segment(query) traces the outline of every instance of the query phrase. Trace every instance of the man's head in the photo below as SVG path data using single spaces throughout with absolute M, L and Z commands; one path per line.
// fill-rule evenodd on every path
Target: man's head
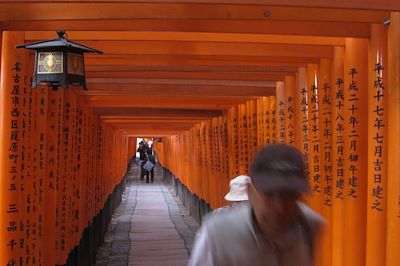
M 264 233 L 271 235 L 283 233 L 299 216 L 297 204 L 297 200 L 301 197 L 301 193 L 310 191 L 305 172 L 304 162 L 302 153 L 293 147 L 283 144 L 270 144 L 261 150 L 255 157 L 251 167 L 251 181 L 248 188 L 249 199 L 252 205 L 257 221 Z

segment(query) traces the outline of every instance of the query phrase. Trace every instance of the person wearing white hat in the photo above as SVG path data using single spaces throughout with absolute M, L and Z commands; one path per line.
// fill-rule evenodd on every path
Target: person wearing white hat
M 229 185 L 230 190 L 229 191 L 224 197 L 224 198 L 228 203 L 229 201 L 229 205 L 224 206 L 214 210 L 212 214 L 220 214 L 228 210 L 233 207 L 240 207 L 241 205 L 248 204 L 247 186 L 250 181 L 250 177 L 246 175 L 240 175 L 230 180 Z
M 247 188 L 248 184 L 250 181 L 250 177 L 246 175 L 240 175 L 230 180 L 229 186 L 230 190 L 224 197 L 225 200 L 234 204 L 238 202 L 241 202 L 248 201 Z

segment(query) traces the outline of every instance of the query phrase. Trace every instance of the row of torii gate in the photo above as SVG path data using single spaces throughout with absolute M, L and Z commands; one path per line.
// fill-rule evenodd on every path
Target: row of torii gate
M 238 174 L 248 174 L 248 167 L 255 152 L 267 143 L 284 142 L 299 148 L 306 156 L 312 194 L 306 198 L 310 205 L 325 217 L 327 225 L 319 241 L 316 265 L 400 265 L 400 215 L 400 6 L 394 2 L 371 1 L 370 9 L 355 0 L 352 6 L 339 2 L 331 8 L 320 0 L 313 7 L 297 0 L 295 4 L 236 1 L 232 6 L 220 0 L 216 6 L 211 0 L 197 5 L 191 2 L 138 4 L 132 2 L 113 4 L 106 1 L 95 6 L 92 1 L 67 5 L 53 1 L 46 4 L 27 1 L 18 10 L 15 2 L 0 3 L 1 61 L 0 92 L 0 265 L 76 265 L 77 261 L 83 265 L 88 265 L 123 191 L 127 166 L 134 154 L 137 137 L 159 137 L 163 141 L 153 144 L 161 165 L 172 173 L 177 180 L 193 194 L 216 208 L 224 205 L 223 196 L 227 191 L 229 180 Z M 33 55 L 25 50 L 15 49 L 18 45 L 43 38 L 61 24 L 72 31 L 71 35 L 106 53 L 87 57 L 88 91 L 73 87 L 57 90 L 43 85 L 31 91 L 30 84 L 33 74 Z M 276 33 L 274 28 L 253 28 L 261 19 L 254 10 L 264 10 L 263 19 L 271 17 L 270 25 L 276 25 L 284 33 Z M 61 5 L 69 18 L 56 11 L 54 15 L 40 16 L 39 7 L 45 9 Z M 110 16 L 118 10 L 124 17 L 130 4 L 142 11 L 131 18 Z M 111 32 L 97 34 L 99 25 Z M 313 18 L 308 15 L 319 12 L 325 16 Z M 144 19 L 155 19 L 156 24 L 149 25 Z M 127 24 L 119 24 L 118 19 L 124 19 Z M 269 14 L 263 7 L 270 4 Z M 331 24 L 332 36 L 326 26 Z M 114 32 L 125 28 L 126 33 Z M 104 13 L 95 13 L 96 7 Z

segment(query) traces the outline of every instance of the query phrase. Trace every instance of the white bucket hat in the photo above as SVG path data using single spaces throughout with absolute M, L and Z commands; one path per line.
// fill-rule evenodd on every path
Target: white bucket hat
M 245 175 L 239 175 L 231 180 L 229 184 L 230 190 L 225 196 L 224 199 L 228 201 L 246 201 L 248 200 L 247 189 L 247 185 L 250 181 L 250 177 Z

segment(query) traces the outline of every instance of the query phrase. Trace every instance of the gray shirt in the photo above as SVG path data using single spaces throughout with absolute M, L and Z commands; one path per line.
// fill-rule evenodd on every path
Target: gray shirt
M 291 265 L 302 266 L 308 266 L 313 265 L 312 252 L 310 249 L 310 241 L 313 241 L 316 232 L 323 222 L 323 219 L 316 213 L 304 204 L 299 201 L 298 205 L 308 226 L 306 230 L 301 222 L 296 224 L 278 238 L 272 239 L 267 239 L 265 235 L 258 226 L 253 215 L 252 210 L 250 205 L 246 205 L 239 208 L 233 208 L 222 213 L 209 216 L 204 223 L 197 235 L 195 245 L 192 251 L 191 257 L 188 266 L 195 266 L 205 265 L 210 266 L 242 266 L 247 265 L 287 266 Z

